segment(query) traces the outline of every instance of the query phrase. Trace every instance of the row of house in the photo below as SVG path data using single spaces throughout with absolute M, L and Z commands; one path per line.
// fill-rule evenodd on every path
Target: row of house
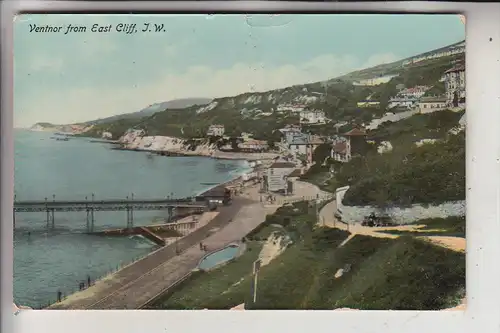
M 443 57 L 466 53 L 465 52 L 465 41 L 461 43 L 447 49 L 434 52 L 422 55 L 408 60 L 404 62 L 403 61 L 403 66 L 407 66 L 413 64 L 426 60 L 435 59 Z
M 397 108 L 408 108 L 408 109 L 416 107 L 419 101 L 422 97 L 431 87 L 429 86 L 417 86 L 413 87 L 400 89 L 397 95 L 389 99 L 388 109 L 399 107 Z

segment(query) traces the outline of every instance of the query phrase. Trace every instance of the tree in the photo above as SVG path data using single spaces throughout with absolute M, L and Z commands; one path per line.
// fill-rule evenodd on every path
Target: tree
M 455 91 L 453 95 L 453 100 L 452 104 L 454 107 L 458 107 L 459 101 L 459 96 L 457 91 Z

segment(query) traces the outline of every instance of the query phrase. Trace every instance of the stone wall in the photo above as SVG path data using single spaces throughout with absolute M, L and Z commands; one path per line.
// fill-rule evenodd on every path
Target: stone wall
M 390 216 L 395 223 L 402 224 L 407 224 L 412 223 L 418 220 L 429 218 L 446 218 L 452 216 L 464 216 L 466 207 L 465 200 L 450 202 L 446 202 L 439 205 L 425 205 L 415 204 L 410 207 L 404 208 L 396 207 L 387 209 L 384 213 Z M 378 215 L 380 211 L 375 207 L 369 206 L 346 206 L 342 204 L 342 200 L 349 187 L 349 185 L 336 190 L 337 213 L 340 215 L 343 222 L 352 224 L 362 222 L 365 216 L 366 216 L 373 212 Z

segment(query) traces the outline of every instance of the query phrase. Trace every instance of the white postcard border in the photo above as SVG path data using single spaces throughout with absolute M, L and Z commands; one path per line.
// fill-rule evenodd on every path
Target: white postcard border
M 194 332 L 198 331 L 233 332 L 327 332 L 420 332 L 424 330 L 440 332 L 498 332 L 500 307 L 499 297 L 500 266 L 498 262 L 500 225 L 500 3 L 398 2 L 333 3 L 236 1 L 207 2 L 203 1 L 155 2 L 138 1 L 134 3 L 108 2 L 79 2 L 9 1 L 2 3 L 2 62 L 1 165 L 1 281 L 2 301 L 1 332 L 35 332 L 39 333 L 78 332 Z M 467 311 L 422 312 L 418 311 L 353 311 L 347 312 L 325 311 L 138 311 L 126 312 L 117 310 L 101 311 L 52 311 L 22 310 L 16 317 L 12 313 L 13 247 L 12 222 L 14 154 L 13 145 L 13 103 L 12 16 L 18 9 L 59 10 L 65 11 L 84 10 L 167 10 L 269 12 L 296 11 L 336 11 L 419 12 L 464 13 L 467 19 L 466 55 L 467 95 L 467 246 Z

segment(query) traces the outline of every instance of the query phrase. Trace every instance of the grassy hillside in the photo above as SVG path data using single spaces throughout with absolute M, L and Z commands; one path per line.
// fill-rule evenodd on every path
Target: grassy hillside
M 443 141 L 432 144 L 426 144 L 420 147 L 412 146 L 406 149 L 394 149 L 393 152 L 382 154 L 373 153 L 363 157 L 356 158 L 340 167 L 335 177 L 336 186 L 350 185 L 343 202 L 347 205 L 373 205 L 381 207 L 394 206 L 406 206 L 414 203 L 435 204 L 456 200 L 465 200 L 465 133 L 453 135 Z
M 228 309 L 244 302 L 249 309 L 328 309 L 347 307 L 362 309 L 427 310 L 439 309 L 455 305 L 465 285 L 465 255 L 407 236 L 394 239 L 375 238 L 357 235 L 339 249 L 340 243 L 348 236 L 347 232 L 336 229 L 313 227 L 316 220 L 315 210 L 308 207 L 306 203 L 299 203 L 291 207 L 281 208 L 265 225 L 252 232 L 247 243 L 247 251 L 235 261 L 208 273 L 203 273 L 187 282 L 171 295 L 151 307 L 158 309 Z M 257 301 L 254 305 L 251 292 L 252 264 L 262 247 L 261 239 L 265 239 L 272 232 L 288 233 L 294 241 L 284 252 L 261 269 L 259 276 Z M 337 270 L 348 268 L 342 276 L 335 278 Z M 276 227 L 276 222 L 284 227 Z
M 396 85 L 403 84 L 408 87 L 416 85 L 432 85 L 432 93 L 442 93 L 443 87 L 439 80 L 443 72 L 452 66 L 452 61 L 463 56 L 462 55 L 424 61 L 410 66 L 402 66 L 403 60 L 390 64 L 381 65 L 348 74 L 339 78 L 326 81 L 299 85 L 264 92 L 246 93 L 235 96 L 214 99 L 209 105 L 195 106 L 179 109 L 172 108 L 136 119 L 120 119 L 97 124 L 87 135 L 98 136 L 104 131 L 111 132 L 115 138 L 122 135 L 129 127 L 143 128 L 151 135 L 163 135 L 189 138 L 203 136 L 209 125 L 215 123 L 225 125 L 227 134 L 239 134 L 243 132 L 253 132 L 258 139 L 269 140 L 275 139 L 275 129 L 290 123 L 295 123 L 299 120 L 295 115 L 277 113 L 278 107 L 287 104 L 302 104 L 311 109 L 323 110 L 328 118 L 335 122 L 347 122 L 351 125 L 363 123 L 382 116 L 385 112 L 389 98 L 397 93 Z M 398 74 L 390 82 L 372 87 L 354 86 L 351 82 L 362 78 L 389 74 Z M 336 130 L 329 124 L 309 127 L 305 130 L 315 133 L 325 135 L 335 134 Z M 381 102 L 381 108 L 358 108 L 356 103 L 370 96 Z

